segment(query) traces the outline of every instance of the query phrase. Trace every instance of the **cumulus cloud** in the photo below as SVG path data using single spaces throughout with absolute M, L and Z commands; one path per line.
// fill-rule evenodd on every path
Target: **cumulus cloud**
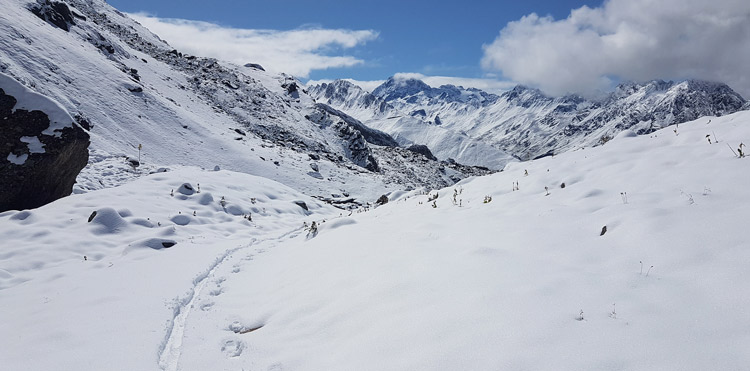
M 558 95 L 570 92 L 589 93 L 599 90 L 605 90 L 618 80 L 685 79 L 694 78 L 725 82 L 746 97 L 750 97 L 750 76 L 747 72 L 750 61 L 750 0 L 608 0 L 599 8 L 583 7 L 572 11 L 566 19 L 558 20 L 531 14 L 508 24 L 491 44 L 484 45 L 483 68 L 502 72 L 506 78 L 540 88 L 550 94 Z
M 345 55 L 334 55 L 344 49 L 352 48 L 378 38 L 378 32 L 371 30 L 322 29 L 303 29 L 284 31 L 230 28 L 207 22 L 176 19 L 160 18 L 142 13 L 129 15 L 180 51 L 200 56 L 211 57 L 239 64 L 251 63 L 260 63 L 266 70 L 288 73 L 301 78 L 307 77 L 312 70 L 320 70 L 341 67 L 349 67 L 364 63 L 361 59 Z

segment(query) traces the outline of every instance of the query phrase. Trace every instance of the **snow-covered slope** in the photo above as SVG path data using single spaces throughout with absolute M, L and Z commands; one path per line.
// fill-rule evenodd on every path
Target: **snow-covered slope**
M 502 151 L 524 160 L 606 142 L 622 130 L 631 129 L 640 134 L 649 133 L 659 128 L 696 119 L 703 116 L 720 116 L 741 110 L 746 101 L 725 84 L 689 80 L 680 83 L 656 81 L 640 84 L 629 83 L 618 86 L 615 91 L 599 99 L 587 99 L 573 95 L 557 98 L 548 97 L 538 90 L 519 86 L 498 96 L 478 90 L 446 85 L 435 89 L 416 79 L 390 78 L 369 95 L 339 81 L 310 88 L 311 94 L 371 125 L 398 137 L 403 134 L 416 143 L 434 138 L 437 130 L 460 138 L 462 142 L 480 145 Z M 489 166 L 497 156 L 479 157 L 480 163 L 465 161 L 473 164 Z M 443 154 L 440 150 L 434 149 L 435 153 Z M 434 144 L 438 148 L 442 146 L 439 142 Z M 448 149 L 455 146 L 442 145 Z
M 342 212 L 272 181 L 243 174 L 183 168 L 147 176 L 124 186 L 70 196 L 35 210 L 0 213 L 0 283 L 0 359 L 4 370 L 86 369 L 181 370 L 231 369 L 356 370 L 557 369 L 738 370 L 750 363 L 750 313 L 746 312 L 750 259 L 744 214 L 750 200 L 748 159 L 735 156 L 740 143 L 750 143 L 750 112 L 707 118 L 640 136 L 627 129 L 604 146 L 573 151 L 529 162 L 509 164 L 503 172 L 467 180 L 444 190 L 391 193 L 389 203 L 370 211 Z M 304 230 L 315 221 L 316 231 Z
M 372 171 L 354 157 L 363 153 L 367 157 L 374 151 L 349 124 L 323 126 L 309 119 L 322 111 L 292 76 L 270 74 L 251 65 L 236 66 L 211 59 L 185 55 L 174 49 L 139 24 L 100 0 L 39 1 L 5 0 L 0 20 L 0 70 L 31 89 L 58 102 L 71 114 L 87 120 L 92 126 L 89 165 L 80 176 L 76 191 L 83 192 L 118 184 L 162 167 L 189 165 L 211 169 L 215 166 L 274 179 L 309 194 L 324 196 L 344 192 L 365 200 L 373 200 L 386 191 L 408 187 L 437 186 L 424 180 L 443 178 L 442 174 L 430 173 L 427 177 L 408 179 L 402 184 L 394 184 L 392 173 L 398 170 L 384 166 Z M 399 157 L 395 151 L 377 150 L 384 163 Z M 140 173 L 133 173 L 125 158 L 140 158 Z M 425 173 L 438 169 L 441 164 L 433 164 Z

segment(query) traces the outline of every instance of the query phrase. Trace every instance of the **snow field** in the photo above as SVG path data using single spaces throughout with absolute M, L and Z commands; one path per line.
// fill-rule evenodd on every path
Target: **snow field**
M 603 147 L 582 150 L 532 162 L 510 164 L 502 174 L 473 179 L 441 191 L 433 209 L 427 195 L 402 196 L 371 212 L 351 216 L 356 221 L 306 240 L 300 236 L 264 256 L 265 263 L 235 274 L 221 284 L 226 291 L 209 310 L 191 319 L 193 327 L 186 331 L 180 370 L 198 370 L 206 367 L 309 370 L 336 369 L 380 370 L 387 369 L 607 369 L 685 370 L 740 369 L 749 361 L 746 350 L 750 342 L 746 295 L 750 257 L 741 216 L 748 201 L 746 159 L 735 159 L 725 143 L 747 141 L 749 114 L 742 113 L 717 120 L 707 128 L 704 120 L 681 126 L 677 136 L 670 129 L 635 139 L 625 134 Z M 231 322 L 243 328 L 263 327 L 243 335 L 230 330 Z M 722 142 L 708 145 L 705 130 L 714 130 Z M 232 353 L 222 358 L 219 344 L 231 344 Z M 450 201 L 456 188 L 462 208 Z M 519 191 L 512 191 L 512 183 L 518 181 Z
M 727 147 L 750 141 L 750 113 L 742 113 L 694 122 L 638 138 L 622 134 L 606 145 L 525 163 L 510 163 L 502 173 L 467 180 L 440 191 L 393 192 L 389 203 L 368 212 L 347 213 L 322 204 L 276 182 L 244 174 L 186 168 L 146 176 L 123 186 L 74 195 L 35 210 L 0 213 L 2 242 L 0 304 L 0 360 L 8 370 L 79 369 L 196 370 L 215 369 L 356 370 L 413 369 L 599 369 L 680 370 L 741 369 L 750 362 L 750 315 L 746 312 L 749 253 L 743 214 L 749 197 L 747 159 L 737 159 Z M 302 230 L 302 223 L 319 222 L 317 235 Z M 719 143 L 709 144 L 704 135 L 719 138 Z M 306 212 L 294 201 L 304 201 L 311 211 Z
M 207 172 L 192 168 L 180 168 L 171 172 L 153 174 L 122 186 L 68 197 L 36 210 L 11 211 L 0 214 L 0 231 L 3 247 L 0 259 L 0 312 L 2 333 L 11 335 L 3 338 L 0 354 L 5 369 L 110 369 L 114 363 L 128 369 L 156 370 L 174 325 L 174 316 L 187 312 L 201 282 L 207 280 L 214 268 L 237 252 L 253 251 L 255 242 L 270 238 L 278 238 L 301 229 L 304 220 L 311 221 L 326 215 L 336 216 L 340 211 L 267 179 L 228 171 Z M 294 202 L 303 201 L 310 211 L 303 209 Z M 28 351 L 43 353 L 41 357 L 33 357 Z M 192 185 L 192 194 L 186 187 L 187 182 Z M 252 222 L 242 215 L 251 215 Z

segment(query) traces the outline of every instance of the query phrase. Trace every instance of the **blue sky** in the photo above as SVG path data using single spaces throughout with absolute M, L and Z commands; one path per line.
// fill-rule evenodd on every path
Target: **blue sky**
M 718 0 L 711 3 L 699 0 L 610 0 L 606 2 L 585 0 L 471 1 L 399 1 L 383 0 L 375 2 L 326 0 L 306 1 L 291 0 L 261 1 L 216 0 L 211 2 L 191 0 L 175 1 L 107 0 L 114 7 L 131 14 L 180 50 L 240 62 L 264 62 L 272 71 L 275 67 L 305 80 L 323 80 L 347 78 L 359 81 L 379 81 L 395 74 L 409 73 L 433 79 L 432 84 L 455 81 L 482 87 L 481 81 L 489 82 L 488 88 L 507 88 L 510 84 L 523 83 L 556 94 L 607 89 L 617 80 L 630 80 L 702 78 L 750 86 L 739 59 L 750 57 L 749 52 L 736 49 L 750 44 L 750 1 Z M 720 41 L 732 38 L 733 44 Z

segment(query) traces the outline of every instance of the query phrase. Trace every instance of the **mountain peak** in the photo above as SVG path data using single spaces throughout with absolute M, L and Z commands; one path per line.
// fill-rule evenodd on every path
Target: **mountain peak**
M 421 80 L 413 78 L 401 78 L 393 76 L 374 90 L 373 90 L 372 94 L 387 101 L 404 98 L 418 94 L 421 92 L 429 92 L 432 88 Z

